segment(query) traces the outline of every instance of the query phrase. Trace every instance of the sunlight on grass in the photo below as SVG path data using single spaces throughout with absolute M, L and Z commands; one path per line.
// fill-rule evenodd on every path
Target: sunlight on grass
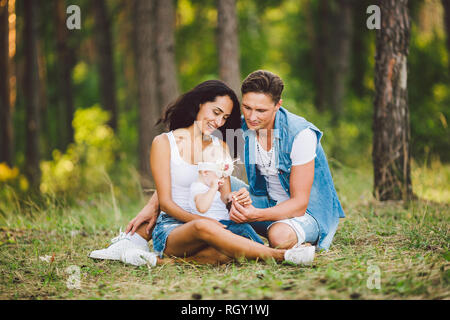
M 412 167 L 412 175 L 413 191 L 418 197 L 422 199 L 445 203 L 450 203 L 450 164 L 443 164 L 437 160 L 432 160 L 429 166 L 420 166 L 414 163 Z

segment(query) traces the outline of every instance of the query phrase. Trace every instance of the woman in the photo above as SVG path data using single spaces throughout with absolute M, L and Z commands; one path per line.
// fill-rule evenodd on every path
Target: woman
M 168 108 L 162 121 L 168 125 L 170 131 L 154 138 L 150 156 L 151 168 L 157 191 L 150 202 L 128 226 L 127 232 L 131 229 L 137 233 L 121 233 L 107 249 L 97 250 L 91 253 L 91 258 L 120 260 L 127 263 L 138 265 L 148 262 L 153 265 L 166 262 L 162 259 L 163 254 L 175 257 L 181 257 L 201 263 L 224 263 L 236 258 L 261 259 L 273 258 L 278 261 L 286 260 L 298 263 L 302 262 L 302 248 L 284 250 L 271 248 L 226 230 L 224 225 L 215 220 L 190 213 L 188 200 L 190 184 L 198 178 L 197 163 L 201 161 L 203 150 L 211 144 L 219 141 L 211 134 L 216 130 L 221 131 L 224 138 L 226 129 L 240 129 L 240 115 L 239 102 L 234 92 L 223 82 L 209 79 L 183 95 L 172 105 Z M 236 201 L 251 203 L 250 195 L 245 187 L 232 194 L 228 177 L 220 188 L 225 202 Z M 161 211 L 152 234 L 154 250 L 159 253 L 159 257 L 148 252 L 147 242 L 151 237 L 144 221 L 151 216 L 156 202 L 156 196 Z M 220 140 L 222 147 L 228 150 L 226 142 Z M 140 254 L 136 254 L 136 250 L 140 250 Z

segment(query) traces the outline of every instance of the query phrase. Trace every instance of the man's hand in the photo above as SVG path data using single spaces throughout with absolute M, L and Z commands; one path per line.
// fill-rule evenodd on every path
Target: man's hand
M 232 204 L 230 212 L 230 219 L 235 222 L 238 223 L 242 223 L 258 221 L 260 217 L 260 211 L 252 205 L 251 204 L 244 206 L 240 205 L 238 201 L 233 201 Z
M 147 222 L 148 224 L 145 230 L 146 234 L 149 235 L 155 225 L 157 219 L 159 214 L 159 209 L 155 207 L 148 204 L 138 213 L 138 214 L 135 218 L 131 220 L 127 226 L 125 233 L 129 233 L 131 230 L 131 235 L 133 235 L 137 229 L 138 229 L 141 224 Z

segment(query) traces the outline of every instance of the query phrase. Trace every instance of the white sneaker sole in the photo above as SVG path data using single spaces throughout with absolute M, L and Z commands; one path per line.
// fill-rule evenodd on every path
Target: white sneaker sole
M 109 260 L 120 260 L 120 258 L 114 259 L 116 258 L 111 258 L 110 255 L 105 254 L 97 251 L 94 251 L 90 253 L 89 257 L 94 259 Z

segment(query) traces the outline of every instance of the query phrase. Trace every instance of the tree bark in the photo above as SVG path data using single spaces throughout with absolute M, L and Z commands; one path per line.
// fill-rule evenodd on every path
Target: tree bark
M 219 63 L 219 77 L 234 90 L 239 97 L 240 94 L 240 89 L 241 81 L 240 72 L 239 51 L 238 28 L 236 9 L 236 0 L 217 0 L 218 18 L 218 35 L 217 39 L 218 43 Z
M 408 0 L 381 0 L 381 29 L 376 31 L 375 97 L 374 104 L 373 133 L 374 194 L 376 198 L 382 201 L 387 200 L 409 200 L 412 196 L 412 187 L 410 173 L 410 132 L 407 83 L 407 57 L 409 52 L 410 22 L 407 4 Z
M 116 89 L 116 83 L 114 69 L 114 65 L 112 45 L 111 24 L 105 0 L 97 0 L 92 2 L 95 18 L 95 30 L 97 49 L 97 60 L 99 64 L 100 88 L 101 102 L 104 109 L 110 112 L 111 116 L 109 124 L 115 132 L 117 129 L 117 112 Z
M 0 73 L 0 163 L 5 162 L 12 168 L 13 163 L 13 130 L 11 113 L 10 98 L 9 73 L 9 22 L 8 1 L 0 2 L 0 70 L 3 70 Z
M 31 188 L 35 192 L 39 187 L 41 174 L 39 164 L 40 159 L 39 142 L 40 127 L 39 104 L 39 84 L 38 57 L 37 44 L 39 35 L 37 18 L 38 2 L 31 0 L 24 0 L 24 31 L 23 31 L 25 63 L 24 74 L 24 95 L 26 107 L 26 130 L 25 173 Z
M 59 132 L 63 137 L 63 142 L 60 146 L 61 150 L 65 149 L 69 143 L 74 142 L 74 132 L 72 124 L 74 113 L 74 104 L 73 89 L 71 73 L 75 62 L 74 51 L 69 44 L 69 33 L 66 24 L 66 8 L 64 0 L 58 0 L 54 3 L 54 7 L 56 26 L 56 40 L 58 71 L 58 81 L 60 105 L 59 112 L 64 115 L 63 127 L 65 132 Z
M 157 51 L 158 83 L 158 95 L 160 108 L 163 108 L 176 99 L 179 93 L 175 57 L 175 8 L 172 0 L 157 0 L 156 17 L 156 45 Z
M 162 131 L 162 127 L 154 125 L 161 116 L 161 109 L 158 103 L 156 79 L 157 80 L 155 37 L 152 31 L 155 27 L 155 18 L 156 0 L 148 1 L 135 0 L 135 26 L 136 52 L 137 56 L 136 60 L 137 66 L 136 65 L 138 84 L 139 128 L 139 140 L 138 144 L 139 160 L 139 169 L 141 177 L 141 183 L 145 189 L 153 186 L 150 167 L 150 148 L 154 137 L 158 135 Z

